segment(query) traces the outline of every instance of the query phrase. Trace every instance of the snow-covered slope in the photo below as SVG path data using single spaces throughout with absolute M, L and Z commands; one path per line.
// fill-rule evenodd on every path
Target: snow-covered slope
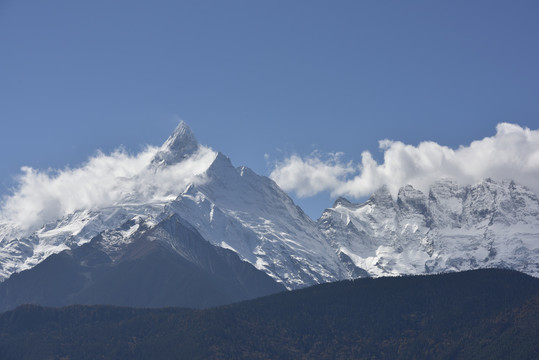
M 137 216 L 148 217 L 157 216 L 162 210 L 165 204 L 157 204 L 133 205 L 120 205 L 94 210 L 79 210 L 55 222 L 46 224 L 40 229 L 30 233 L 17 231 L 17 229 L 10 229 L 8 225 L 3 225 L 4 234 L 0 234 L 0 280 L 7 278 L 13 273 L 32 268 L 49 256 L 67 249 L 84 244 L 103 231 L 117 228 L 127 221 Z
M 337 200 L 332 208 L 326 210 L 319 220 L 319 227 L 329 240 L 337 253 L 346 255 L 350 266 L 355 266 L 374 276 L 424 273 L 465 270 L 482 267 L 509 267 L 539 277 L 539 202 L 536 195 L 529 190 L 510 181 L 499 183 L 487 178 L 479 184 L 463 187 L 449 180 L 441 180 L 432 186 L 428 196 L 408 185 L 400 189 L 395 202 L 384 186 L 363 204 L 353 204 L 342 198 Z
M 242 258 L 290 288 L 347 278 L 347 272 L 313 221 L 270 179 L 256 174 L 246 167 L 234 168 L 227 157 L 219 153 L 206 173 L 206 181 L 198 185 L 192 185 L 170 205 L 170 209 L 191 223 L 211 243 L 236 251 Z

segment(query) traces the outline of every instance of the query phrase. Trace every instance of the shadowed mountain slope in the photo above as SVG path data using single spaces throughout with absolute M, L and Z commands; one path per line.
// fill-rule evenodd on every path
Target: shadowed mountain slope
M 33 268 L 13 275 L 0 285 L 0 310 L 7 310 L 26 303 L 50 306 L 62 306 L 72 304 L 100 304 L 142 307 L 178 306 L 196 308 L 210 307 L 258 297 L 285 290 L 283 286 L 273 281 L 269 276 L 243 261 L 232 251 L 214 246 L 206 241 L 191 227 L 176 215 L 172 215 L 151 228 L 146 230 L 143 225 L 132 235 L 130 242 L 112 248 L 110 238 L 115 234 L 111 232 L 102 234 L 83 246 L 51 256 Z

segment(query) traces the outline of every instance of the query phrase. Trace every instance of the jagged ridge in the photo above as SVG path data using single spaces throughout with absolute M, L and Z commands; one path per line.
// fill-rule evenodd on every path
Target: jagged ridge
M 331 208 L 326 210 L 318 222 L 319 227 L 330 241 L 335 251 L 346 255 L 354 265 L 374 276 L 456 271 L 487 267 L 506 267 L 516 269 L 535 276 L 539 276 L 539 201 L 534 193 L 512 181 L 496 182 L 490 178 L 472 186 L 461 186 L 447 178 L 434 184 L 427 195 L 409 185 L 400 189 L 397 199 L 393 200 L 386 187 L 381 188 L 365 204 L 355 204 L 341 199 Z

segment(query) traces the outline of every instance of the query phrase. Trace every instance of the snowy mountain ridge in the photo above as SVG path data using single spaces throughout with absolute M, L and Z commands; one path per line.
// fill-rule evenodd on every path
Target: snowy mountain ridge
M 334 250 L 347 256 L 352 264 L 375 276 L 426 273 L 467 270 L 482 267 L 509 267 L 539 277 L 539 200 L 533 192 L 510 181 L 498 183 L 489 178 L 472 186 L 461 186 L 447 178 L 432 184 L 428 196 L 408 185 L 401 188 L 395 201 L 384 186 L 363 204 L 353 204 L 345 199 L 338 199 L 332 208 L 326 210 L 318 222 L 321 230 L 331 243 Z
M 482 267 L 509 267 L 539 277 L 539 200 L 531 191 L 510 181 L 497 183 L 489 179 L 471 186 L 461 186 L 445 178 L 434 184 L 427 195 L 409 185 L 400 189 L 396 201 L 384 186 L 363 204 L 354 204 L 341 197 L 316 222 L 310 219 L 274 181 L 245 167 L 234 167 L 226 156 L 200 145 L 187 125 L 182 122 L 162 146 L 156 149 L 143 170 L 141 184 L 131 188 L 114 203 L 98 208 L 77 210 L 36 230 L 24 231 L 7 222 L 0 222 L 0 279 L 6 279 L 13 273 L 32 268 L 52 254 L 83 245 L 99 235 L 101 247 L 110 255 L 121 254 L 131 243 L 171 215 L 176 215 L 192 226 L 208 243 L 237 252 L 240 258 L 291 289 L 319 283 L 364 276 L 376 276 L 456 271 Z M 164 189 L 154 190 L 155 182 L 169 182 Z M 173 236 L 168 240 L 174 250 Z

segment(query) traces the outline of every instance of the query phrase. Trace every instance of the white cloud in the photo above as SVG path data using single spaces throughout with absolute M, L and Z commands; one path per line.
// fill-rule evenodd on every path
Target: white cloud
M 368 195 L 383 185 L 387 185 L 392 193 L 396 194 L 401 186 L 408 184 L 425 191 L 435 181 L 444 177 L 451 178 L 463 184 L 469 184 L 490 177 L 496 180 L 501 180 L 510 178 L 526 186 L 539 194 L 539 130 L 531 130 L 515 124 L 501 123 L 496 126 L 496 135 L 475 141 L 466 146 L 461 146 L 456 150 L 427 140 L 416 146 L 408 145 L 399 141 L 383 140 L 379 142 L 380 149 L 384 151 L 384 161 L 379 165 L 368 151 L 362 152 L 360 164 L 342 164 L 337 156 L 322 160 L 317 154 L 304 158 L 294 155 L 277 164 L 269 176 L 285 190 L 294 192 L 301 197 L 311 196 L 324 191 L 330 191 L 333 196 L 349 196 L 357 198 Z
M 292 190 L 296 192 L 298 196 L 303 197 L 311 196 L 323 191 L 332 190 L 335 184 L 340 182 L 340 179 L 355 171 L 351 164 L 344 164 L 340 162 L 341 153 L 331 154 L 325 159 L 321 159 L 319 153 L 314 153 L 304 159 L 296 155 L 293 155 L 282 162 L 277 164 L 270 177 L 280 185 L 285 190 Z
M 56 171 L 41 171 L 26 167 L 22 167 L 22 173 L 18 178 L 18 184 L 12 195 L 5 197 L 2 202 L 0 222 L 9 223 L 21 229 L 28 230 L 37 228 L 46 223 L 60 218 L 78 209 L 94 209 L 121 204 L 131 204 L 162 201 L 179 195 L 187 185 L 196 179 L 201 180 L 197 176 L 206 170 L 217 154 L 210 149 L 201 146 L 198 152 L 178 164 L 161 167 L 149 166 L 159 147 L 150 147 L 138 154 L 131 155 L 122 150 L 118 150 L 109 155 L 99 153 L 79 168 Z

